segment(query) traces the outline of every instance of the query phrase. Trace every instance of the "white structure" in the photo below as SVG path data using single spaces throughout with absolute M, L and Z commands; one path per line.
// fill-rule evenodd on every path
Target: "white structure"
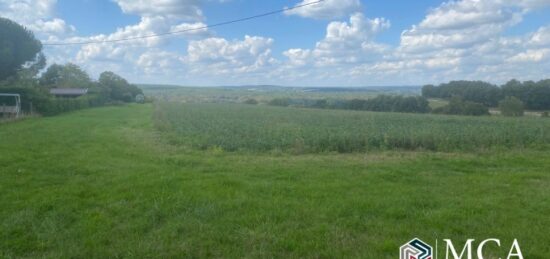
M 16 118 L 18 118 L 20 114 L 21 110 L 21 103 L 20 96 L 21 95 L 17 94 L 0 93 L 0 97 L 14 98 L 15 102 L 15 106 L 2 103 L 1 98 L 0 101 L 0 114 L 8 114 L 8 116 L 13 116 Z

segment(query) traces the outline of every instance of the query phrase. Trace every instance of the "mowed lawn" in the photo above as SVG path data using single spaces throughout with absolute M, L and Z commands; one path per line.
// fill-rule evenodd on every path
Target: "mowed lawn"
M 447 153 L 390 151 L 360 152 L 349 154 L 312 154 L 229 152 L 214 148 L 200 151 L 169 144 L 153 126 L 153 107 L 147 104 L 86 110 L 49 118 L 38 118 L 0 125 L 0 258 L 176 258 L 180 257 L 253 258 L 334 258 L 351 257 L 374 258 L 398 258 L 398 247 L 416 236 L 434 245 L 436 239 L 452 238 L 457 244 L 469 239 L 499 238 L 502 242 L 502 251 L 487 245 L 486 258 L 505 258 L 514 237 L 518 239 L 525 258 L 547 258 L 550 251 L 550 151 L 521 149 L 496 152 Z

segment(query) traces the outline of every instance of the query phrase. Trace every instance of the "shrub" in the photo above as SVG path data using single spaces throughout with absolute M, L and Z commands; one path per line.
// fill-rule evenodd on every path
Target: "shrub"
M 320 99 L 322 100 L 317 100 L 313 103 L 312 107 L 314 108 L 325 109 L 329 107 L 328 101 L 325 99 Z
M 36 108 L 42 115 L 47 116 L 52 116 L 57 115 L 61 113 L 67 112 L 94 107 L 102 106 L 106 104 L 102 99 L 96 96 L 84 96 L 77 98 L 51 98 L 47 99 L 47 101 L 42 103 L 38 106 Z
M 549 114 L 549 112 L 547 111 L 544 112 L 540 115 L 545 118 L 546 118 L 550 117 Z
M 499 102 L 499 108 L 503 116 L 509 116 L 513 117 L 522 116 L 524 115 L 524 105 L 522 101 L 517 98 L 512 96 L 513 97 L 507 97 L 503 100 Z
M 272 99 L 268 104 L 274 106 L 281 106 L 285 107 L 289 106 L 291 102 L 290 98 L 274 98 L 276 99 Z
M 246 100 L 245 99 L 244 104 L 254 105 L 257 105 L 258 103 L 258 101 L 254 99 L 251 98 Z

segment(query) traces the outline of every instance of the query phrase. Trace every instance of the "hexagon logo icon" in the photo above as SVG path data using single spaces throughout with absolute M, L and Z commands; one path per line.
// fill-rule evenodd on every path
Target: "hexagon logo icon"
M 432 252 L 433 250 L 431 246 L 421 240 L 417 238 L 415 238 L 407 243 L 400 247 L 400 259 L 432 259 Z

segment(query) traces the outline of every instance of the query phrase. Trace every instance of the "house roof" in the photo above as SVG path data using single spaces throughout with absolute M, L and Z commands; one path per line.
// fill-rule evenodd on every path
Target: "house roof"
M 52 88 L 54 89 L 50 89 L 50 94 L 55 95 L 75 96 L 78 96 L 87 94 L 88 90 L 89 89 L 73 88 Z

